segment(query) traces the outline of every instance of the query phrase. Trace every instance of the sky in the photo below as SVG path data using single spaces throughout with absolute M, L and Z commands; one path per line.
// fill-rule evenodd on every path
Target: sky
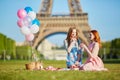
M 100 34 L 102 42 L 103 41 L 110 41 L 116 38 L 120 38 L 120 0 L 80 0 L 80 4 L 82 8 L 83 12 L 88 13 L 88 24 L 90 25 L 91 29 L 97 29 Z M 25 7 L 29 6 L 37 13 L 39 12 L 41 0 L 0 0 L 0 33 L 2 33 L 6 35 L 7 37 L 11 38 L 17 42 L 20 42 L 25 41 L 25 37 L 24 36 L 20 31 L 20 29 L 17 24 L 17 20 L 19 19 L 17 15 L 17 11 L 22 8 L 24 9 Z M 69 13 L 69 9 L 68 7 L 67 0 L 54 0 L 52 12 L 52 14 L 57 13 Z M 66 35 L 62 34 L 56 34 L 47 38 L 47 40 L 59 46 L 61 46 L 63 45 L 63 41 L 66 37 Z

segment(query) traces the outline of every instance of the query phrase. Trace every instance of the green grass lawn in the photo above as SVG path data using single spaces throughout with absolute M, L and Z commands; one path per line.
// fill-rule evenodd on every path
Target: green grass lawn
M 31 71 L 25 70 L 25 64 L 30 62 L 28 61 L 0 61 L 0 80 L 120 80 L 120 64 L 105 64 L 105 67 L 109 69 L 109 71 L 100 71 L 102 72 L 96 71 Z M 45 67 L 46 67 L 50 65 L 55 67 L 59 67 L 62 68 L 66 67 L 65 62 L 66 61 L 55 61 L 45 60 L 44 62 L 43 60 L 44 66 Z

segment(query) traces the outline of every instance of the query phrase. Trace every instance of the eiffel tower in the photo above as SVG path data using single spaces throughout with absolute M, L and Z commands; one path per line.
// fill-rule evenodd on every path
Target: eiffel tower
M 53 1 L 55 0 L 42 0 L 41 3 L 39 12 L 37 13 L 37 17 L 40 21 L 41 23 L 39 31 L 35 36 L 33 43 L 33 48 L 34 48 L 38 49 L 37 48 L 42 41 L 47 37 L 53 34 L 58 33 L 67 33 L 70 27 L 76 27 L 79 31 L 79 36 L 81 40 L 87 44 L 88 44 L 89 40 L 88 42 L 88 31 L 90 31 L 90 27 L 88 23 L 88 19 L 87 15 L 88 15 L 87 13 L 83 13 L 80 3 L 80 0 L 68 0 L 69 8 L 70 13 L 67 15 L 62 15 L 64 14 L 60 15 L 61 14 L 57 15 L 52 15 L 52 9 Z

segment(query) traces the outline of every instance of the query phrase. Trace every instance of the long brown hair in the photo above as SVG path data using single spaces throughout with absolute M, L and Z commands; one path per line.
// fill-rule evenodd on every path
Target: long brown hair
M 69 30 L 67 34 L 67 38 L 66 39 L 68 43 L 68 47 L 70 44 L 71 36 L 73 29 L 76 29 L 76 38 L 78 41 L 78 29 L 75 28 L 77 27 L 72 27 L 70 28 L 69 29 Z
M 94 37 L 94 41 L 99 43 L 99 47 L 101 48 L 102 46 L 99 34 L 97 30 L 92 30 L 89 32 L 93 33 Z

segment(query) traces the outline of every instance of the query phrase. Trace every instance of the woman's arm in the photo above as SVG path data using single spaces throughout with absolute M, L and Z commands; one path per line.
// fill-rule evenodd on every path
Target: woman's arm
M 64 44 L 65 48 L 68 53 L 70 53 L 70 52 L 72 48 L 75 43 L 74 41 L 71 42 L 69 46 L 68 47 L 68 43 L 66 39 L 64 42 Z
M 69 51 L 66 49 L 68 49 L 68 45 L 67 40 L 64 40 L 64 46 L 67 52 Z
M 92 57 L 92 53 L 84 43 L 83 46 L 83 47 L 86 52 L 87 52 L 90 57 Z
M 71 44 L 68 48 L 68 44 L 67 40 L 64 40 L 64 45 L 67 52 L 68 53 L 70 53 L 71 49 Z
M 99 48 L 99 43 L 95 42 L 94 46 L 92 50 L 92 53 L 94 56 L 98 56 Z
M 92 51 L 90 51 L 86 45 L 82 43 L 81 46 L 82 47 L 84 48 L 90 57 L 97 56 L 99 51 L 99 44 L 96 42 L 93 47 Z

